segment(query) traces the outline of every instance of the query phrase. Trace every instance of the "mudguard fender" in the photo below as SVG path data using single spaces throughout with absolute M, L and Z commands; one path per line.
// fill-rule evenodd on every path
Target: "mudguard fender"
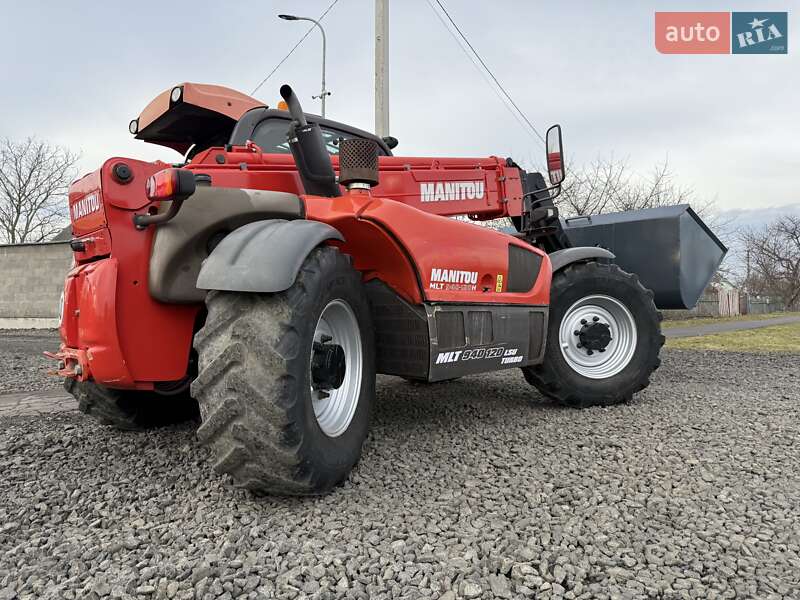
M 555 251 L 549 255 L 552 267 L 552 272 L 554 273 L 573 263 L 586 261 L 593 258 L 614 259 L 615 255 L 608 250 L 598 247 L 572 247 Z
M 197 280 L 198 289 L 252 292 L 280 292 L 291 287 L 304 260 L 315 247 L 327 240 L 345 241 L 342 235 L 336 228 L 322 222 L 299 219 L 295 220 L 270 219 L 253 222 L 236 229 L 225 237 L 214 249 L 202 265 Z

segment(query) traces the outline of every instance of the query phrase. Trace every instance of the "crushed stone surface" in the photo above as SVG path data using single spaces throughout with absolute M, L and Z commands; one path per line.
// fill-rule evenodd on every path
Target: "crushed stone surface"
M 56 330 L 0 330 L 0 394 L 58 388 L 62 385 L 60 379 L 47 374 L 48 369 L 54 368 L 56 363 L 43 355 L 44 351 L 56 352 L 59 347 L 59 337 Z
M 800 598 L 800 356 L 728 354 L 670 350 L 650 386 L 629 405 L 576 411 L 544 401 L 515 370 L 461 379 L 448 384 L 421 385 L 381 376 L 372 427 L 362 460 L 347 483 L 323 498 L 257 498 L 212 472 L 206 451 L 196 443 L 194 423 L 140 433 L 121 433 L 99 425 L 76 412 L 0 417 L 0 599 L 159 598 L 189 600 L 292 598 L 606 598 Z

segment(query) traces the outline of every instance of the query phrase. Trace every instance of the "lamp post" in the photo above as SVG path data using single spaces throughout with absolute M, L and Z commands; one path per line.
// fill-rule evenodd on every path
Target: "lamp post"
M 321 91 L 319 96 L 312 96 L 313 100 L 319 98 L 321 101 L 321 116 L 325 119 L 326 107 L 326 97 L 331 94 L 326 89 L 325 73 L 326 57 L 326 37 L 324 29 L 318 21 L 311 18 L 284 14 L 280 14 L 277 16 L 281 19 L 289 21 L 307 21 L 311 22 L 317 27 L 318 27 L 322 35 L 322 72 Z

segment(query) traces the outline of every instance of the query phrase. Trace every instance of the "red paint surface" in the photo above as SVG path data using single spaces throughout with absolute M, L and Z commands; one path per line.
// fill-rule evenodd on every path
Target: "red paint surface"
M 473 158 L 380 157 L 381 184 L 370 193 L 358 192 L 333 199 L 303 196 L 309 218 L 331 224 L 342 232 L 347 241 L 334 243 L 354 257 L 354 265 L 366 280 L 380 278 L 411 303 L 430 301 L 499 303 L 545 305 L 549 302 L 550 262 L 542 252 L 511 236 L 442 216 L 467 213 L 481 219 L 520 215 L 522 207 L 522 188 L 519 170 L 497 157 Z M 196 319 L 204 306 L 167 304 L 155 301 L 148 292 L 148 272 L 154 227 L 139 231 L 133 225 L 132 216 L 154 210 L 158 204 L 148 202 L 145 192 L 146 178 L 170 165 L 160 162 L 148 163 L 131 159 L 112 158 L 99 169 L 74 183 L 70 190 L 70 205 L 95 192 L 102 200 L 102 209 L 73 222 L 73 235 L 85 241 L 87 250 L 75 254 L 77 265 L 66 279 L 64 319 L 61 326 L 62 346 L 58 357 L 66 362 L 65 375 L 79 363 L 83 371 L 82 379 L 89 377 L 110 387 L 149 389 L 155 382 L 180 380 L 186 373 Z M 301 183 L 291 156 L 264 154 L 240 146 L 229 152 L 215 147 L 198 155 L 186 168 L 211 175 L 214 186 L 301 192 Z M 544 256 L 540 275 L 532 290 L 522 295 L 496 291 L 501 275 L 500 290 L 506 290 L 508 244 L 518 245 Z M 475 289 L 437 289 L 431 279 L 433 268 L 475 273 Z M 448 200 L 424 201 L 422 185 L 450 184 Z M 124 185 L 111 178 L 112 167 L 122 160 L 132 169 L 133 179 Z M 467 198 L 467 190 L 474 190 L 483 189 L 482 197 Z M 216 155 L 224 155 L 225 164 L 218 164 Z M 192 210 L 190 199 L 182 210 Z

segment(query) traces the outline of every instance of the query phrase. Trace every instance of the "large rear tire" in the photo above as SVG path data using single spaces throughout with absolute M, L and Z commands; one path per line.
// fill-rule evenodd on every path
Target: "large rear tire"
M 635 393 L 647 387 L 651 373 L 660 365 L 659 353 L 664 341 L 660 328 L 661 316 L 653 303 L 653 293 L 642 285 L 636 275 L 625 272 L 616 265 L 590 262 L 571 265 L 555 274 L 552 281 L 548 333 L 544 361 L 540 364 L 522 369 L 526 380 L 547 396 L 572 407 L 607 406 L 629 401 Z
M 319 247 L 307 257 L 292 287 L 278 295 L 211 291 L 206 300 L 208 314 L 204 327 L 194 336 L 199 358 L 199 375 L 192 385 L 192 394 L 199 400 L 202 422 L 197 438 L 212 450 L 215 471 L 231 475 L 235 484 L 258 493 L 301 495 L 325 493 L 346 478 L 359 459 L 367 433 L 375 384 L 374 348 L 370 312 L 360 275 L 351 265 L 349 258 L 332 247 Z
M 114 389 L 101 386 L 91 381 L 81 382 L 71 378 L 66 378 L 64 384 L 65 389 L 76 398 L 80 412 L 89 415 L 102 424 L 114 427 L 121 430 L 140 430 L 182 422 L 195 418 L 198 414 L 197 403 L 187 393 L 165 396 L 150 392 Z

